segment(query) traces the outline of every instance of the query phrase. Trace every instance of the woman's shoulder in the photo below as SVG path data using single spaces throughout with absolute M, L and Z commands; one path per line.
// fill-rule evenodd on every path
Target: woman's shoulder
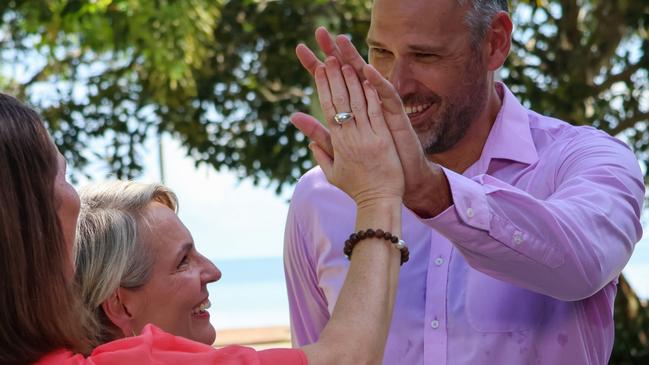
M 75 354 L 69 350 L 65 349 L 59 349 L 48 354 L 44 356 L 33 365 L 78 365 L 85 364 L 86 360 L 84 356 L 79 354 Z
M 66 350 L 55 351 L 42 359 L 35 365 L 51 365 L 55 364 L 70 365 L 103 365 L 135 363 L 140 364 L 177 364 L 185 362 L 195 364 L 235 365 L 258 364 L 270 365 L 275 364 L 307 364 L 306 358 L 303 352 L 297 349 L 277 349 L 258 351 L 248 347 L 238 346 L 230 346 L 218 349 L 180 337 L 174 336 L 151 325 L 147 325 L 141 335 L 117 340 L 97 347 L 87 359 L 80 355 L 76 355 Z

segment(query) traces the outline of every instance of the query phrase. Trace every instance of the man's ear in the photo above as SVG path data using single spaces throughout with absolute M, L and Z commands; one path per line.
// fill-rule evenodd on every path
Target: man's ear
M 486 53 L 487 66 L 489 71 L 494 71 L 501 67 L 508 56 L 511 46 L 511 37 L 513 26 L 512 21 L 508 13 L 504 11 L 501 11 L 493 17 L 492 22 L 486 36 L 484 49 Z
M 118 327 L 125 337 L 133 336 L 134 331 L 133 316 L 130 311 L 128 303 L 123 300 L 125 298 L 122 287 L 116 289 L 112 295 L 102 303 L 102 309 L 111 322 L 117 327 Z

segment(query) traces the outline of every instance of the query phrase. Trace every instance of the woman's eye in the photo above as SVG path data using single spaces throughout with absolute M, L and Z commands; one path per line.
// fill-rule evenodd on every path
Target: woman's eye
M 177 267 L 177 269 L 180 269 L 189 263 L 189 259 L 187 255 L 185 255 L 180 262 Z

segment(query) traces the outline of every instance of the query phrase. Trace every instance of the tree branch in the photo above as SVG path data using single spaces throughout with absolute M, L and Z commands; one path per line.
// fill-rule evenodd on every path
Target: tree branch
M 633 74 L 643 68 L 640 62 L 638 62 L 629 66 L 619 73 L 614 75 L 610 75 L 605 81 L 598 85 L 594 85 L 600 90 L 603 91 L 607 90 L 614 84 L 618 82 L 624 81 L 628 81 Z
M 589 65 L 596 70 L 601 69 L 605 65 L 609 65 L 624 36 L 624 28 L 626 24 L 624 15 L 619 13 L 619 5 L 615 6 L 618 2 L 603 1 L 594 3 L 596 4 L 591 17 L 595 20 L 591 26 L 592 30 L 589 38 L 586 43 L 587 50 L 592 50 L 596 44 L 599 52 L 593 58 L 593 62 Z
M 23 83 L 23 87 L 27 88 L 36 82 L 41 81 L 45 81 L 46 77 L 53 73 L 60 73 L 64 66 L 80 56 L 79 53 L 71 52 L 64 58 L 55 62 L 49 63 L 40 70 L 33 76 L 27 81 Z
M 636 123 L 643 121 L 645 122 L 649 120 L 649 112 L 639 112 L 631 117 L 627 118 L 622 121 L 614 128 L 609 131 L 610 134 L 614 136 L 629 128 L 633 128 Z

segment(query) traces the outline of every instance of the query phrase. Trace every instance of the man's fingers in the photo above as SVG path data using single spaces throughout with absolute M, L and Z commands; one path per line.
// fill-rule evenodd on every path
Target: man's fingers
M 403 107 L 401 99 L 398 93 L 391 83 L 384 78 L 372 65 L 365 65 L 363 68 L 363 73 L 365 77 L 376 90 L 382 101 L 384 109 L 390 113 L 399 114 L 403 112 Z
M 337 46 L 333 40 L 330 33 L 323 27 L 317 27 L 315 34 L 317 43 L 325 55 L 325 57 L 330 56 L 335 57 L 342 62 L 342 58 Z M 304 44 L 300 43 L 296 48 L 295 52 L 300 62 L 307 71 L 313 76 L 317 67 L 323 64 L 314 52 Z
M 347 37 L 343 35 L 338 35 L 335 40 L 337 46 L 340 51 L 342 58 L 342 63 L 348 64 L 352 66 L 358 75 L 362 82 L 365 78 L 363 71 L 363 67 L 367 64 L 355 47 Z
M 322 64 L 322 63 L 313 52 L 306 45 L 302 44 L 298 44 L 295 51 L 298 59 L 305 69 L 313 76 L 317 67 Z
M 292 115 L 290 119 L 293 125 L 297 128 L 311 141 L 315 143 L 329 156 L 333 159 L 333 147 L 331 141 L 331 137 L 328 130 L 315 118 L 313 116 L 299 112 Z
M 316 29 L 315 35 L 316 41 L 321 49 L 324 53 L 325 57 L 330 56 L 336 57 L 337 59 L 341 60 L 341 56 L 337 46 L 334 42 L 332 36 L 325 27 L 321 26 Z

